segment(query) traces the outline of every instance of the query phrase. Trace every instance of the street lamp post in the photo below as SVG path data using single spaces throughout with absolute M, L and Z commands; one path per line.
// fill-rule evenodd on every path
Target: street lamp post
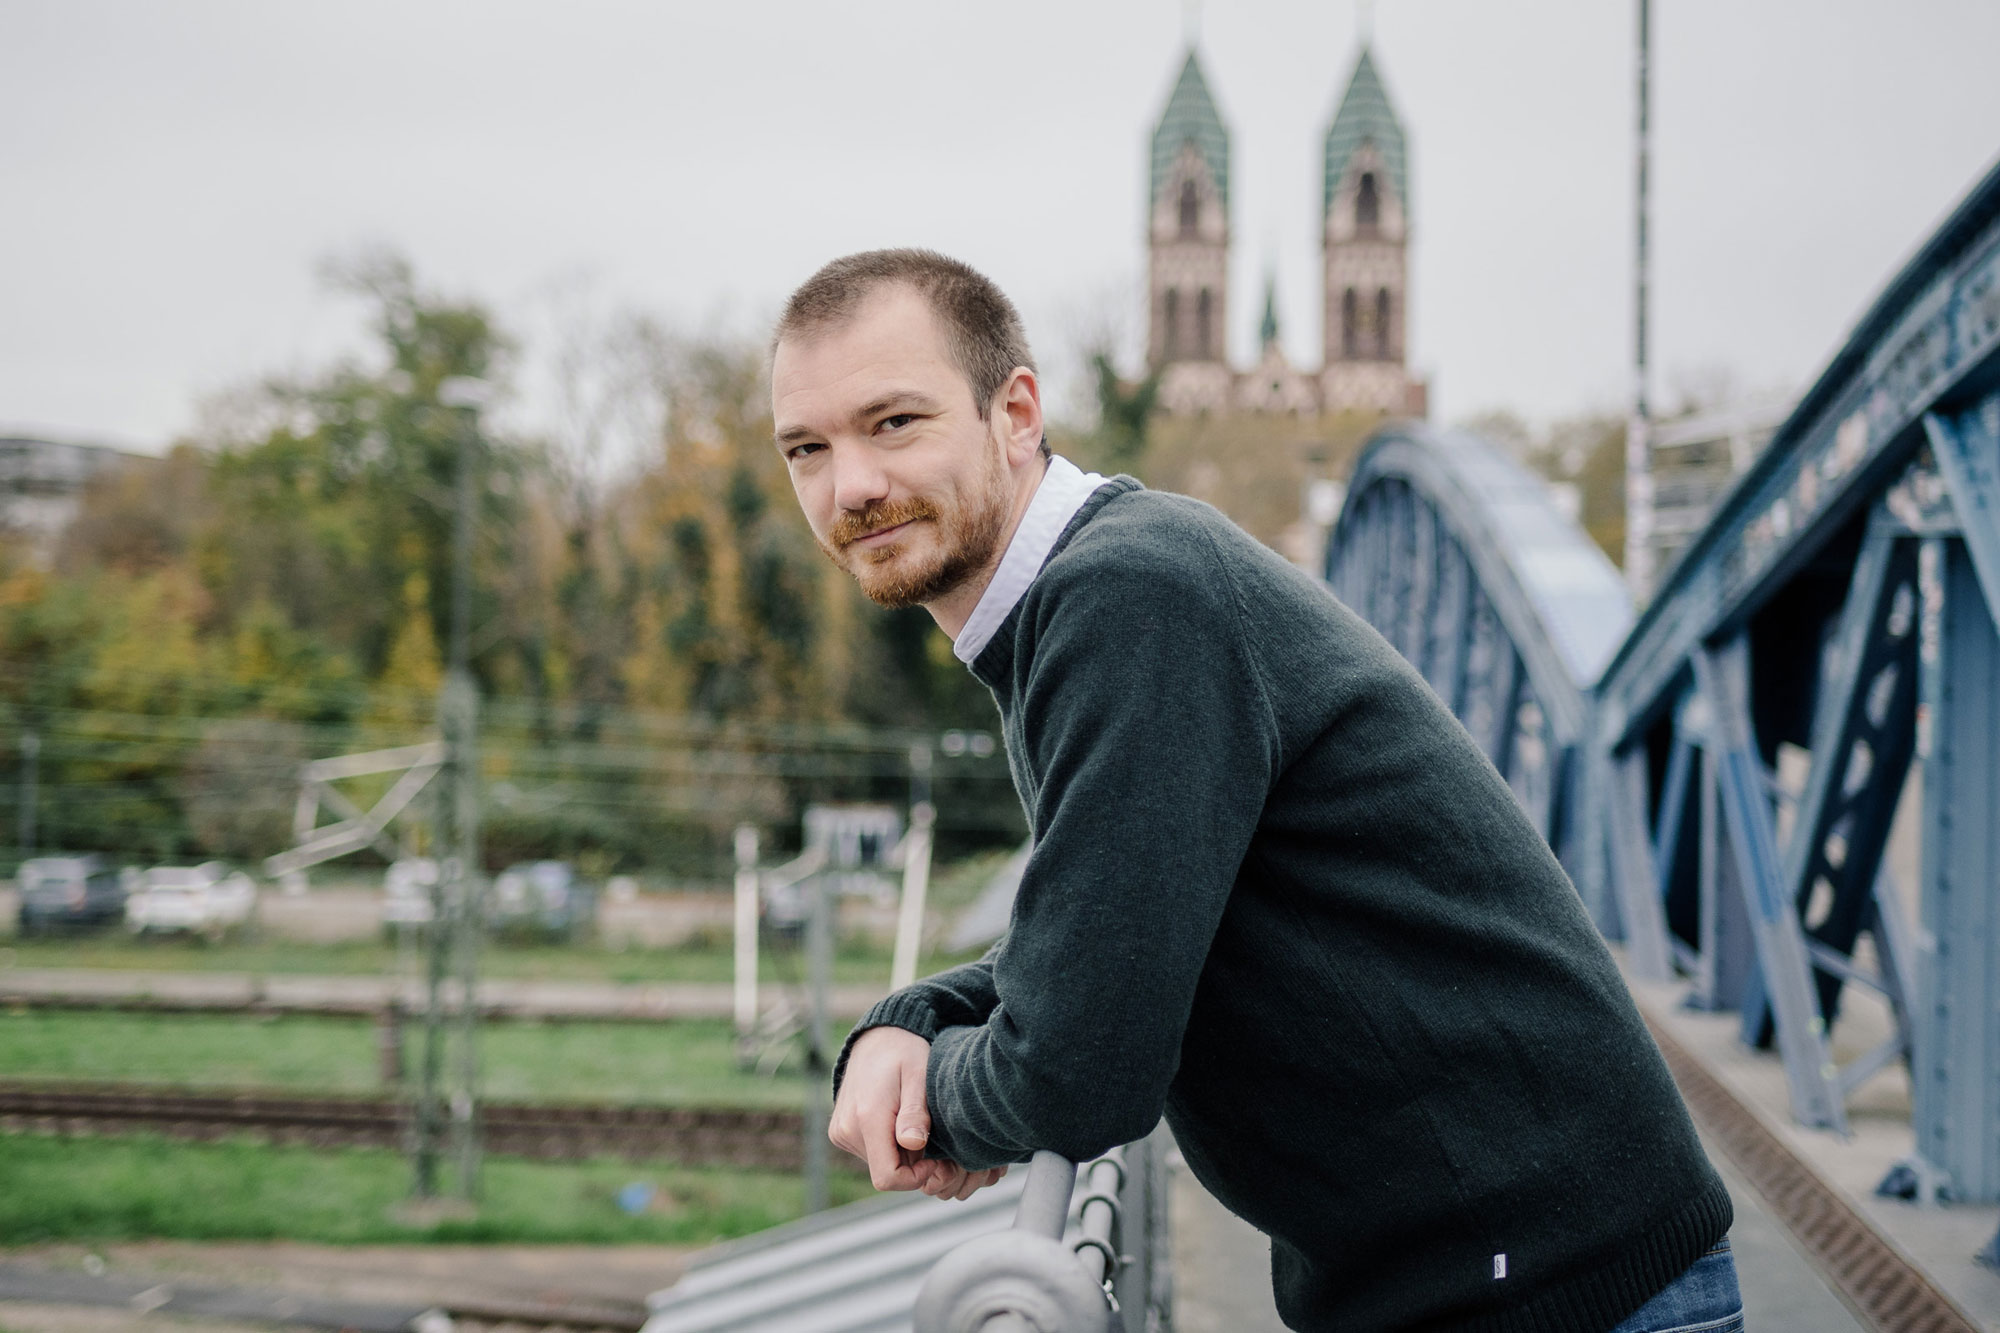
M 30 728 L 22 733 L 20 744 L 21 774 L 17 837 L 21 859 L 25 860 L 34 854 L 37 829 L 38 760 L 41 746 L 38 732 Z
M 1624 574 L 1634 600 L 1643 603 L 1652 594 L 1653 566 L 1654 491 L 1650 463 L 1648 373 L 1650 150 L 1650 0 L 1638 0 L 1637 18 L 1636 203 L 1634 293 L 1635 298 L 1634 361 L 1630 410 L 1626 435 L 1626 521 Z
M 439 723 L 446 756 L 437 778 L 437 878 L 433 896 L 422 1090 L 417 1104 L 416 1191 L 421 1198 L 435 1195 L 447 1138 L 457 1165 L 458 1194 L 469 1200 L 476 1197 L 480 1162 L 478 1107 L 478 957 L 483 918 L 479 850 L 477 768 L 478 690 L 470 671 L 471 564 L 478 494 L 479 435 L 478 412 L 490 398 L 490 385 L 471 377 L 452 377 L 439 386 L 439 400 L 454 413 L 457 441 L 448 667 L 439 705 Z M 457 980 L 456 1042 L 447 1094 L 442 1086 L 446 1081 L 444 981 L 448 972 Z

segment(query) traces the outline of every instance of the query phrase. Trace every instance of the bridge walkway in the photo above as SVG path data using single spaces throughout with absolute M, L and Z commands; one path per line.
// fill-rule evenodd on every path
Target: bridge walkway
M 1651 982 L 1634 977 L 1628 967 L 1627 979 L 1646 1019 L 1692 1057 L 1876 1234 L 1915 1266 L 1983 1329 L 2000 1331 L 2000 1276 L 1973 1259 L 1995 1234 L 2000 1205 L 1957 1202 L 1943 1207 L 1877 1195 L 1876 1186 L 1915 1149 L 1908 1076 L 1899 1064 L 1858 1089 L 1849 1105 L 1849 1136 L 1799 1125 L 1792 1115 L 1785 1067 L 1776 1052 L 1755 1050 L 1742 1041 L 1738 1013 L 1694 1010 L 1685 1003 L 1693 981 Z M 1737 1207 L 1736 1241 L 1744 1274 L 1746 1309 L 1758 1314 L 1757 1289 L 1775 1280 L 1755 1328 L 1774 1316 L 1790 1321 L 1791 1302 L 1812 1295 L 1795 1271 L 1799 1266 L 1834 1304 L 1814 1307 L 1841 1310 L 1848 1323 L 1781 1322 L 1770 1328 L 1873 1328 L 1849 1313 L 1801 1250 L 1794 1232 L 1763 1199 L 1714 1134 L 1704 1134 L 1709 1155 L 1728 1181 Z M 1886 1037 L 1893 1023 L 1885 1008 L 1857 995 L 1846 1006 L 1835 1046 L 1836 1058 Z

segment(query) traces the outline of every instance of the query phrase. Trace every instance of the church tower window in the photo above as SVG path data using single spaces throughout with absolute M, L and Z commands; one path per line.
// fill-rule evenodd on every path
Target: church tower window
M 1195 51 L 1190 47 L 1151 134 L 1146 214 L 1147 256 L 1148 369 L 1162 372 L 1161 401 L 1168 411 L 1227 410 L 1234 397 L 1235 378 L 1213 373 L 1226 365 L 1226 316 L 1229 304 L 1231 134 L 1220 114 Z
M 1375 174 L 1371 171 L 1361 174 L 1357 193 L 1355 215 L 1357 232 L 1364 234 L 1374 234 L 1379 227 L 1380 213 L 1380 197 Z
M 1322 139 L 1319 228 L 1323 257 L 1320 297 L 1323 366 L 1319 379 L 1320 405 L 1326 412 L 1425 409 L 1424 385 L 1408 373 L 1410 302 L 1408 241 L 1414 214 L 1410 193 L 1411 163 L 1405 131 L 1365 37 Z

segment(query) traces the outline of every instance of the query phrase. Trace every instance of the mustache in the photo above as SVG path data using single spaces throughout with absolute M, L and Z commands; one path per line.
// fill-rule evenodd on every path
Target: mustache
M 843 512 L 835 521 L 828 532 L 827 543 L 836 549 L 842 549 L 872 533 L 918 519 L 935 519 L 940 515 L 937 506 L 917 496 L 899 501 L 873 501 L 862 510 Z

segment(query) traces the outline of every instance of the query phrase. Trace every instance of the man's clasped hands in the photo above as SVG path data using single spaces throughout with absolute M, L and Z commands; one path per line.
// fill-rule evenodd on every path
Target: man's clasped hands
M 1006 1166 L 969 1171 L 955 1163 L 923 1156 L 931 1134 L 925 1083 L 931 1044 L 921 1036 L 900 1028 L 885 1026 L 866 1030 L 853 1044 L 829 1125 L 829 1138 L 834 1145 L 866 1161 L 874 1188 L 884 1191 L 920 1190 L 935 1197 L 962 1200 L 1005 1175 Z

